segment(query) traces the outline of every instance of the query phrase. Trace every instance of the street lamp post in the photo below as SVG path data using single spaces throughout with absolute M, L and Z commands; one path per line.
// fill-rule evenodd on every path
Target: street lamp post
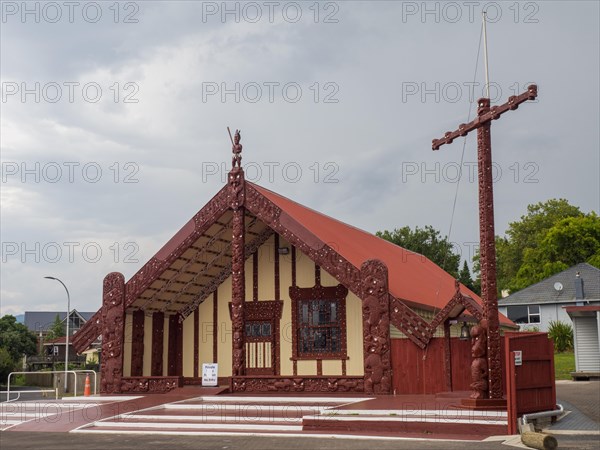
M 55 277 L 46 276 L 44 278 L 57 281 L 62 284 L 66 291 L 67 295 L 67 305 L 66 326 L 66 330 L 65 353 L 65 363 L 64 386 L 64 391 L 67 392 L 68 386 L 67 380 L 68 370 L 69 348 L 69 325 L 70 303 L 70 295 L 68 290 L 65 284 L 59 279 Z

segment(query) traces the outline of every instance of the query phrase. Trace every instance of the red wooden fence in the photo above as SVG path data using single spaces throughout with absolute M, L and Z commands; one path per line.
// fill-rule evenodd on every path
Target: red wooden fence
M 517 417 L 527 413 L 552 410 L 556 409 L 556 397 L 554 367 L 554 350 L 553 341 L 548 338 L 547 333 L 506 333 L 504 340 L 506 368 L 507 368 L 505 377 L 508 381 L 507 400 L 509 427 L 509 433 L 513 434 L 517 432 L 516 423 Z M 514 360 L 515 351 L 522 351 L 522 365 L 515 367 Z
M 444 338 L 433 338 L 426 349 L 422 350 L 408 339 L 392 339 L 391 344 L 393 379 L 393 387 L 397 395 L 416 394 L 434 394 L 449 391 L 446 382 L 444 350 Z M 451 338 L 452 391 L 469 391 L 471 380 L 471 340 L 461 340 L 457 338 Z M 504 341 L 500 345 L 504 347 Z M 503 379 L 503 388 L 505 384 Z

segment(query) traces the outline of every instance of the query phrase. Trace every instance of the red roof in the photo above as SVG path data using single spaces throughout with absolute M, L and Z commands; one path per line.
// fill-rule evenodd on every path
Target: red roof
M 389 274 L 389 288 L 392 295 L 404 301 L 419 305 L 423 305 L 442 310 L 455 293 L 455 281 L 453 277 L 426 257 L 403 248 L 376 236 L 311 209 L 267 189 L 246 181 L 300 224 L 358 268 L 368 259 L 380 259 L 387 265 Z M 461 291 L 481 304 L 481 298 L 461 284 Z M 507 318 L 500 313 L 500 322 L 509 325 L 515 325 Z

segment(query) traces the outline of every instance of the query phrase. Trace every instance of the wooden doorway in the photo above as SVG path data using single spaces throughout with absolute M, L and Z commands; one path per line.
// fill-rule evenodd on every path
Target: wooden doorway
M 245 303 L 245 335 L 244 337 L 246 357 L 246 375 L 279 375 L 279 324 L 281 317 L 283 301 L 256 301 Z

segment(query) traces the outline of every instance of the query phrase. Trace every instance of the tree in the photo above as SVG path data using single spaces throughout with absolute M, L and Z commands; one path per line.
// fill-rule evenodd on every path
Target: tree
M 440 232 L 429 225 L 423 228 L 415 227 L 414 231 L 407 226 L 391 231 L 386 230 L 377 232 L 376 235 L 403 248 L 420 254 L 428 258 L 456 278 L 459 271 L 460 255 L 454 252 L 451 244 L 446 236 L 442 237 Z
M 510 223 L 505 237 L 496 236 L 496 251 L 497 283 L 499 296 L 503 289 L 515 292 L 581 262 L 587 262 L 600 268 L 600 236 L 598 216 L 593 212 L 585 214 L 578 207 L 571 205 L 564 199 L 550 199 L 550 200 L 527 206 L 527 213 L 518 221 Z M 479 284 L 479 253 L 474 256 L 473 272 L 477 274 L 475 285 Z
M 28 330 L 26 326 L 17 322 L 15 317 L 11 315 L 6 315 L 0 318 L 0 372 L 1 380 L 4 380 L 8 374 L 13 370 L 23 355 L 29 356 L 36 353 L 37 339 L 34 333 Z
M 552 199 L 527 206 L 527 214 L 518 221 L 510 223 L 505 238 L 496 238 L 497 256 L 497 281 L 499 292 L 503 289 L 515 290 L 522 288 L 522 283 L 515 283 L 517 274 L 524 262 L 525 254 L 529 251 L 537 249 L 549 230 L 560 220 L 571 217 L 580 217 L 584 215 L 578 207 L 572 205 L 565 199 Z
M 7 379 L 9 374 L 14 371 L 17 364 L 15 360 L 14 361 L 6 348 L 0 346 L 0 384 L 5 383 Z
M 596 263 L 600 258 L 600 218 L 593 212 L 587 215 L 562 219 L 549 229 L 536 248 L 529 248 L 524 251 L 523 262 L 511 284 L 516 289 L 521 289 L 581 262 L 586 262 Z
M 52 325 L 51 326 L 46 336 L 46 341 L 50 341 L 66 335 L 64 326 L 58 314 L 57 314 Z
M 477 289 L 471 276 L 469 268 L 466 259 L 463 263 L 463 266 L 459 273 L 458 278 L 461 283 L 468 288 L 475 292 L 479 294 L 479 292 Z

